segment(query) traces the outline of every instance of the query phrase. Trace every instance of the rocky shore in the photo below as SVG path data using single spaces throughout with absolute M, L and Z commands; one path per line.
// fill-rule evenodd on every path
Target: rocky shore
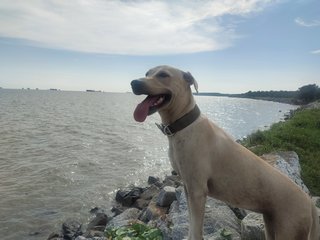
M 174 173 L 161 180 L 156 177 L 150 176 L 148 180 L 148 187 L 133 186 L 126 189 L 119 190 L 116 194 L 112 209 L 110 210 L 95 208 L 89 211 L 96 216 L 87 224 L 81 223 L 75 220 L 69 219 L 62 224 L 61 229 L 56 232 L 51 233 L 47 240 L 108 240 L 105 233 L 106 229 L 112 229 L 137 223 L 160 229 L 164 240 L 181 240 L 187 237 L 189 224 L 188 219 L 187 201 L 183 188 L 183 184 L 178 176 Z M 263 231 L 264 226 L 261 214 L 248 211 L 243 209 L 235 208 L 212 198 L 207 198 L 204 225 L 204 238 L 209 240 L 238 239 L 254 240 L 265 239 Z M 291 178 L 304 191 L 309 194 L 309 190 L 301 180 L 299 158 L 295 152 L 278 152 L 276 153 L 266 154 L 262 156 L 265 160 Z M 318 208 L 318 214 L 320 218 L 320 197 L 312 197 Z

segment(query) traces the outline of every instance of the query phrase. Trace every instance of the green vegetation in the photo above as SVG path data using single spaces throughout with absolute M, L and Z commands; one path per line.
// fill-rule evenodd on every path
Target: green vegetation
M 280 102 L 294 104 L 307 104 L 316 100 L 320 98 L 320 88 L 315 84 L 310 84 L 301 87 L 296 91 L 250 91 L 245 93 L 239 94 L 233 94 L 211 93 L 199 93 L 196 95 L 213 96 L 223 96 L 232 97 L 247 98 L 265 100 Z
M 320 195 L 320 109 L 308 109 L 304 110 L 297 110 L 289 120 L 272 125 L 270 129 L 265 131 L 258 131 L 252 134 L 240 142 L 242 144 L 257 154 L 260 155 L 274 151 L 296 151 L 299 157 L 302 170 L 302 178 L 305 183 L 313 195 Z
M 231 240 L 232 238 L 232 233 L 224 228 L 220 231 L 220 237 L 223 239 L 227 240 Z
M 150 227 L 146 225 L 138 223 L 134 223 L 134 224 L 128 226 L 124 226 L 119 228 L 110 228 L 105 231 L 107 239 L 110 240 L 161 240 L 163 239 L 161 231 L 159 229 Z

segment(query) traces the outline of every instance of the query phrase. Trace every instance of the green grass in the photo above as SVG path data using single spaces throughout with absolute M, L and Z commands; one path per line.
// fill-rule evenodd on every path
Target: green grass
M 253 151 L 258 155 L 275 151 L 296 151 L 299 157 L 302 170 L 302 178 L 305 184 L 306 184 L 313 195 L 320 195 L 320 109 L 314 109 L 310 110 L 302 110 L 296 111 L 293 117 L 286 121 L 277 123 L 271 126 L 270 130 L 262 131 L 258 131 L 250 135 L 245 139 L 241 141 L 241 144 Z

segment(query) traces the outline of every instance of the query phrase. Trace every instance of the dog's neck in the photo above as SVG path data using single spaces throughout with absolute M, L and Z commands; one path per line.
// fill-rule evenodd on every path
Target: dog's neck
M 177 111 L 165 111 L 159 112 L 162 120 L 162 124 L 156 124 L 163 134 L 170 137 L 174 135 L 176 133 L 187 127 L 195 121 L 200 115 L 200 111 L 198 107 L 195 103 L 192 97 L 192 104 L 188 104 L 180 113 L 181 114 L 177 114 Z
M 163 125 L 169 125 L 173 123 L 188 113 L 194 108 L 196 104 L 192 95 L 192 97 L 188 99 L 190 101 L 185 102 L 185 105 L 181 107 L 181 106 L 174 107 L 170 107 L 170 108 L 159 112 L 162 122 Z

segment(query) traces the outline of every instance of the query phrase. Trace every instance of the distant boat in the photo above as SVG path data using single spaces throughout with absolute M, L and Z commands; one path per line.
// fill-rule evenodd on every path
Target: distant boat
M 58 89 L 52 88 L 49 89 L 52 91 L 58 91 Z
M 89 89 L 85 91 L 88 92 L 101 92 L 101 90 L 97 91 L 96 90 L 92 90 Z

